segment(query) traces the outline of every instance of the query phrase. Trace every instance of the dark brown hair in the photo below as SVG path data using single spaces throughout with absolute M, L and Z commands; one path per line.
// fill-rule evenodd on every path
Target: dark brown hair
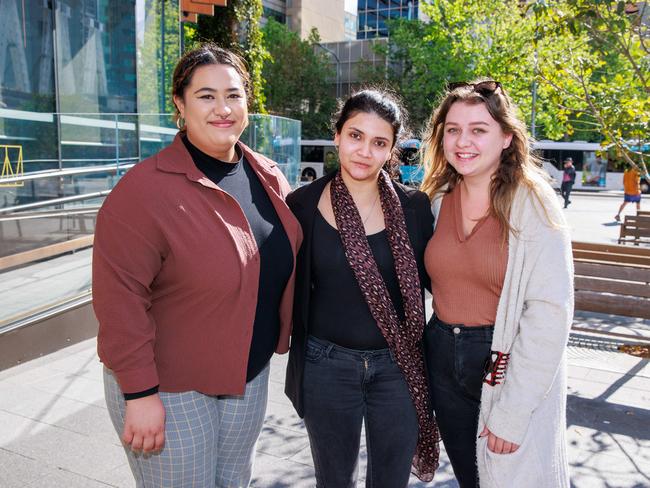
M 384 169 L 393 177 L 397 176 L 399 163 L 399 150 L 398 143 L 406 137 L 407 131 L 406 127 L 407 115 L 398 98 L 391 93 L 382 89 L 375 88 L 358 91 L 346 100 L 335 115 L 333 121 L 334 131 L 339 135 L 345 122 L 360 112 L 367 113 L 373 113 L 391 125 L 393 132 L 393 138 L 391 150 L 391 159 L 384 165 Z
M 251 101 L 251 81 L 245 60 L 239 55 L 234 52 L 220 47 L 213 43 L 204 43 L 199 47 L 191 50 L 185 53 L 178 62 L 174 70 L 172 84 L 172 96 L 175 97 L 183 98 L 185 89 L 191 82 L 192 76 L 197 68 L 206 65 L 228 65 L 235 69 L 241 78 L 249 105 Z M 176 114 L 176 118 L 180 119 L 180 112 L 175 105 Z

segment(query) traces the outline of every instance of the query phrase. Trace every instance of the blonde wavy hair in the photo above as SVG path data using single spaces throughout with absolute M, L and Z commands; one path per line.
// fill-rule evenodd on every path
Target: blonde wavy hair
M 501 226 L 504 241 L 510 232 L 516 232 L 511 226 L 509 220 L 511 207 L 517 188 L 523 184 L 530 188 L 547 213 L 537 187 L 540 177 L 548 182 L 549 177 L 541 168 L 541 161 L 530 152 L 531 140 L 528 136 L 525 125 L 516 115 L 516 107 L 500 85 L 493 91 L 477 90 L 475 86 L 492 80 L 478 79 L 445 92 L 439 104 L 430 117 L 423 139 L 423 163 L 425 172 L 420 189 L 431 198 L 445 187 L 448 194 L 463 178 L 445 158 L 443 147 L 444 126 L 447 115 L 452 105 L 457 102 L 473 105 L 483 103 L 493 119 L 498 122 L 504 133 L 512 135 L 510 146 L 502 151 L 500 163 L 490 183 L 490 204 L 489 213 L 497 219 Z

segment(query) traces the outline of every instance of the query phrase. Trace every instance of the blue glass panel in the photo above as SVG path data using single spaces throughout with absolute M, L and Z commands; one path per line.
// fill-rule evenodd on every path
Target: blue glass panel
M 51 113 L 55 111 L 52 12 L 47 2 L 40 0 L 3 0 L 0 4 L 0 144 L 0 157 L 8 159 L 12 168 L 6 167 L 3 176 L 10 176 L 15 170 L 22 173 L 58 167 L 57 128 Z M 12 202 L 15 195 L 15 190 L 4 186 L 0 191 L 0 200 Z M 18 164 L 19 152 L 22 156 L 22 166 Z
M 377 27 L 377 15 L 376 11 L 372 12 L 369 12 L 366 17 L 366 26 L 367 24 L 369 30 L 375 30 Z
M 138 65 L 137 70 L 138 88 L 137 93 L 139 113 L 174 113 L 174 108 L 171 98 L 171 83 L 174 66 L 180 57 L 179 9 L 178 0 L 137 0 L 136 17 L 137 32 L 136 39 Z
M 61 119 L 60 153 L 64 167 L 103 164 L 108 160 L 130 161 L 138 159 L 138 140 L 134 122 L 117 120 L 115 113 L 137 113 L 136 80 L 136 35 L 135 0 L 100 0 L 93 2 L 82 0 L 62 0 L 56 3 L 57 69 L 59 104 L 61 112 L 70 114 Z
M 100 0 L 94 3 L 82 0 L 62 0 L 56 3 L 57 69 L 60 112 L 106 113 L 104 112 L 131 113 L 136 112 L 136 53 L 135 30 L 135 0 Z
M 289 183 L 293 186 L 297 185 L 300 167 L 300 148 L 301 126 L 300 121 L 283 117 L 255 114 L 251 114 L 249 126 L 242 135 L 241 140 L 255 150 L 275 161 L 283 172 Z

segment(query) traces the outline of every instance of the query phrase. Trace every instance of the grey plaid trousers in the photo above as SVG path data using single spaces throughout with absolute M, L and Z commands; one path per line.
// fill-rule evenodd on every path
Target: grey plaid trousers
M 194 391 L 178 393 L 159 393 L 166 412 L 165 433 L 165 445 L 160 453 L 151 455 L 136 454 L 125 446 L 127 458 L 138 488 L 247 488 L 250 482 L 256 442 L 262 427 L 266 409 L 268 392 L 269 365 L 256 378 L 247 383 L 244 396 L 209 396 Z M 125 410 L 125 400 L 116 380 L 110 370 L 104 367 L 104 379 L 105 397 L 112 422 L 120 438 L 123 430 Z

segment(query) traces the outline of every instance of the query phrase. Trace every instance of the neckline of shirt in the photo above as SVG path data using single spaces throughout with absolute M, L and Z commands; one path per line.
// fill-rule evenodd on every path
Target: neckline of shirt
M 225 170 L 227 175 L 236 173 L 242 165 L 244 158 L 243 152 L 239 146 L 235 144 L 235 150 L 238 157 L 238 160 L 234 162 L 227 162 L 211 156 L 201 150 L 192 143 L 186 135 L 183 135 L 182 140 L 191 156 L 194 162 L 197 166 L 202 165 L 218 168 Z

